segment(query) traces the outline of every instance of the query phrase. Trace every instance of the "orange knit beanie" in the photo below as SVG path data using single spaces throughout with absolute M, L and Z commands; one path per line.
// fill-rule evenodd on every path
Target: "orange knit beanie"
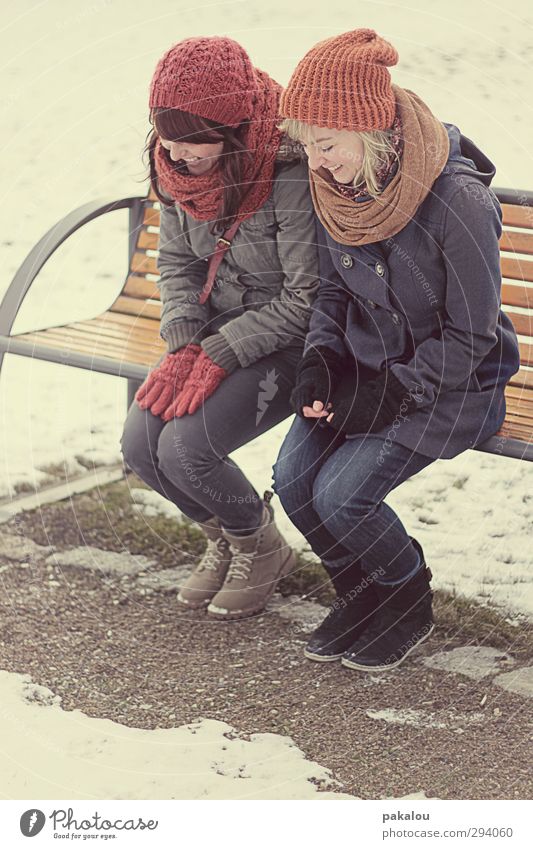
M 390 74 L 386 66 L 394 66 L 400 59 L 395 48 L 371 29 L 359 29 L 321 41 L 310 50 L 299 63 L 282 95 L 279 112 L 283 117 L 298 120 L 307 124 L 339 130 L 366 131 L 390 128 L 394 120 L 396 108 Z

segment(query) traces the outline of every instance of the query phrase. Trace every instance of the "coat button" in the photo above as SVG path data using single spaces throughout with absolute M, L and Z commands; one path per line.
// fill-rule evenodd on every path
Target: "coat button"
M 392 316 L 392 321 L 397 325 L 401 323 L 401 320 L 398 314 L 397 313 L 393 313 Z
M 376 304 L 376 303 L 370 300 L 368 301 L 367 302 L 370 309 L 375 309 L 377 305 Z
M 379 262 L 375 264 L 375 269 L 376 273 L 380 276 L 383 276 L 385 272 L 385 269 L 383 265 Z
M 342 254 L 341 257 L 341 261 L 342 265 L 346 268 L 349 268 L 353 266 L 353 261 L 352 257 L 346 254 Z

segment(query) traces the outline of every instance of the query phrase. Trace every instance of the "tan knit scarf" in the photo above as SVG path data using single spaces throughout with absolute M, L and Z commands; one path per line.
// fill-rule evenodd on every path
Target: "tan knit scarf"
M 412 91 L 392 85 L 403 128 L 403 155 L 397 172 L 378 198 L 355 202 L 338 191 L 330 174 L 322 168 L 310 173 L 310 183 L 312 198 L 318 217 L 331 236 L 340 243 L 351 247 L 376 242 L 395 235 L 407 225 L 429 193 L 434 182 L 444 168 L 449 155 L 449 139 L 445 127 L 433 114 L 425 103 Z
M 243 141 L 250 156 L 244 160 L 242 183 L 248 187 L 237 217 L 241 221 L 255 213 L 265 202 L 272 191 L 275 163 L 283 135 L 277 127 L 279 98 L 281 93 L 281 86 L 260 69 L 256 69 L 257 89 L 254 104 L 254 113 L 244 132 Z M 213 169 L 204 175 L 180 174 L 172 164 L 158 138 L 155 149 L 155 162 L 159 185 L 183 209 L 194 219 L 211 221 L 216 218 L 221 204 L 224 185 L 220 169 Z

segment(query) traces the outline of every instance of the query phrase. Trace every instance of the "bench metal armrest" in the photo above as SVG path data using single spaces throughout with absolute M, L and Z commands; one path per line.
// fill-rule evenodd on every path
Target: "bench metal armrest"
M 108 212 L 126 208 L 130 210 L 129 235 L 130 259 L 136 239 L 136 232 L 142 221 L 142 211 L 146 196 L 141 197 L 133 196 L 117 200 L 98 199 L 87 203 L 69 213 L 49 230 L 32 249 L 17 271 L 0 305 L 0 335 L 9 336 L 15 319 L 22 303 L 34 280 L 47 261 L 67 238 L 87 223 Z

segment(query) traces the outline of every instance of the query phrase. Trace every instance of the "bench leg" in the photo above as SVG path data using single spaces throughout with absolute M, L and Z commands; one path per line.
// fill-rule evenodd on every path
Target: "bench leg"
M 127 411 L 129 410 L 132 403 L 133 403 L 135 394 L 138 388 L 142 385 L 142 381 L 130 378 L 127 378 Z
M 131 405 L 134 401 L 134 397 L 137 390 L 142 384 L 142 381 L 128 378 L 127 381 L 127 411 L 129 411 Z M 123 464 L 126 475 L 129 471 L 133 471 L 128 465 L 123 458 Z

